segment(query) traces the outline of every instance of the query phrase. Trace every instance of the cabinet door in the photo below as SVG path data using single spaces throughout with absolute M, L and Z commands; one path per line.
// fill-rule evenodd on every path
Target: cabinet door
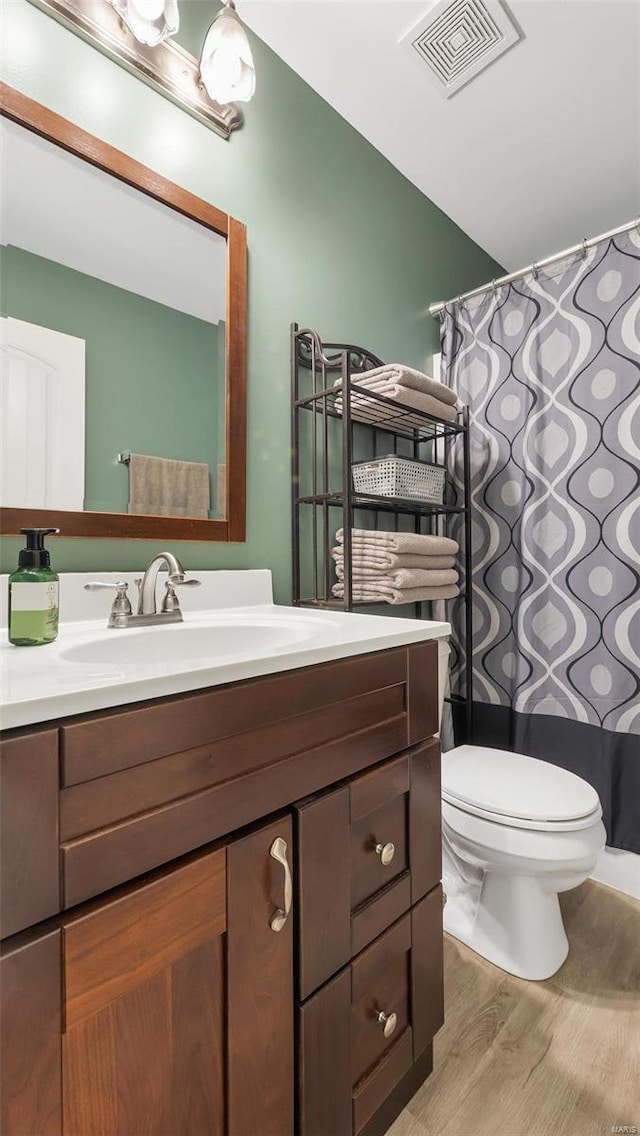
M 60 994 L 62 989 L 62 1107 L 64 1136 L 258 1136 L 293 1136 L 293 952 L 290 873 L 291 821 L 288 816 L 224 848 L 206 852 L 155 878 L 62 921 L 62 930 L 3 960 L 5 1023 L 21 1041 L 7 1066 L 4 1104 L 9 1136 L 59 1131 Z M 60 935 L 62 939 L 62 984 L 60 980 Z
M 264 827 L 228 847 L 228 1054 L 228 1136 L 293 1136 L 294 1125 L 293 982 L 293 946 L 292 913 L 285 918 L 285 890 L 290 893 L 291 845 L 292 819 L 288 816 Z M 274 857 L 274 852 L 286 860 L 286 865 Z
M 220 849 L 203 855 L 80 916 L 65 920 L 63 929 L 64 1021 L 63 1048 L 63 1118 L 65 1136 L 205 1136 L 223 1136 L 225 1127 L 224 1070 L 226 883 L 226 849 Z

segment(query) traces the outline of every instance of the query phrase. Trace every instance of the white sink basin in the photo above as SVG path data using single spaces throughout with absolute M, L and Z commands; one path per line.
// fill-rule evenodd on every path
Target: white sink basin
M 319 628 L 315 625 L 301 621 L 273 620 L 247 620 L 227 621 L 219 619 L 202 626 L 179 624 L 141 629 L 113 629 L 97 637 L 61 650 L 59 657 L 67 663 L 115 665 L 149 663 L 163 666 L 171 663 L 178 669 L 191 663 L 240 656 L 264 655 L 317 636 Z

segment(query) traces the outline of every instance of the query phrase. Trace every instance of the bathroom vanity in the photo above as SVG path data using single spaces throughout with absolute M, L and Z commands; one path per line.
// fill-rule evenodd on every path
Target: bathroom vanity
M 447 626 L 375 619 L 374 623 L 412 627 L 403 644 L 296 667 L 285 655 L 286 670 L 208 686 L 200 672 L 194 690 L 71 714 L 6 730 L 2 740 L 2 1130 L 5 1136 L 92 1136 L 229 1134 L 235 1136 L 370 1136 L 384 1131 L 431 1070 L 433 1038 L 443 1021 L 438 715 L 437 642 L 419 641 Z

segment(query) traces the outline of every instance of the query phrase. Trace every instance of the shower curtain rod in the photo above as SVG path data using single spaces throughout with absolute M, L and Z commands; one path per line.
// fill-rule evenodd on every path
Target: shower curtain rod
M 496 279 L 482 286 L 462 294 L 449 301 L 434 303 L 429 306 L 429 314 L 435 318 L 445 307 L 447 303 L 456 303 L 481 294 L 491 288 L 496 288 L 520 278 L 532 272 L 536 274 L 538 270 L 575 253 L 582 252 L 586 255 L 587 250 L 601 242 L 636 228 L 640 231 L 640 216 L 634 220 L 589 240 L 585 239 L 580 243 L 555 254 L 515 272 Z

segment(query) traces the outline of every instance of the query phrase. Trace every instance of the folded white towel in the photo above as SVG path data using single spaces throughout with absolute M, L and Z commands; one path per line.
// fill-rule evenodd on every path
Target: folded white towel
M 425 425 L 424 421 L 402 408 L 410 408 L 438 419 L 451 422 L 455 421 L 457 414 L 456 408 L 432 396 L 395 384 L 387 384 L 373 391 L 398 405 L 393 407 L 386 405 L 359 392 L 353 392 L 351 396 L 351 416 L 358 421 L 386 421 L 416 428 Z M 335 399 L 335 408 L 338 413 L 342 413 L 342 394 Z
M 387 591 L 359 586 L 352 590 L 352 602 L 374 603 L 380 601 L 395 605 L 449 599 L 454 598 L 459 595 L 459 586 L 451 584 L 446 586 L 403 589 L 394 589 Z M 331 590 L 337 598 L 344 598 L 344 587 L 343 583 L 336 583 Z
M 428 587 L 439 587 L 458 583 L 458 572 L 452 569 L 444 570 L 401 569 L 387 574 L 373 574 L 353 568 L 352 575 L 354 586 L 359 588 L 385 591 L 389 590 Z M 344 569 L 336 567 L 336 573 L 340 582 L 344 577 Z
M 385 573 L 391 570 L 403 568 L 434 569 L 447 569 L 454 568 L 456 562 L 454 556 L 397 554 L 380 550 L 362 551 L 362 546 L 358 544 L 352 547 L 352 568 L 364 571 Z M 338 545 L 332 550 L 331 554 L 337 566 L 342 566 L 344 562 L 344 552 L 343 545 Z
M 444 384 L 423 373 L 402 364 L 394 363 L 351 376 L 352 382 L 375 390 L 387 385 L 397 385 L 429 395 L 448 405 L 455 406 L 458 396 L 448 387 Z M 340 387 L 342 380 L 338 379 L 334 385 Z
M 355 528 L 351 530 L 353 551 L 366 552 L 372 550 L 377 554 L 381 552 L 421 555 L 438 555 L 455 556 L 459 548 L 458 543 L 451 538 L 429 534 L 417 534 L 376 530 L 363 530 Z M 343 545 L 343 530 L 339 529 L 336 534 L 337 544 Z

